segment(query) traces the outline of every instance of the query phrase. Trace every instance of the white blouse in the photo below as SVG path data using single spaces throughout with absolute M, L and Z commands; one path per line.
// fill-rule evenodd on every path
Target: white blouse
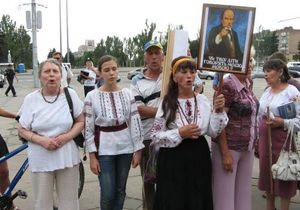
M 290 102 L 295 101 L 295 99 L 300 97 L 298 89 L 292 85 L 288 85 L 285 89 L 278 93 L 272 93 L 271 91 L 271 87 L 267 88 L 262 95 L 260 99 L 260 104 L 258 117 L 260 121 L 262 117 L 267 115 L 267 107 L 269 106 L 270 113 L 270 117 L 280 116 L 279 114 L 278 107 L 282 105 L 286 104 Z M 294 126 L 294 131 L 299 131 L 300 129 L 300 121 L 299 112 L 298 110 L 297 117 L 293 119 L 295 127 Z M 284 126 L 286 129 L 290 121 L 289 119 L 284 119 Z
M 45 102 L 41 94 L 40 90 L 36 90 L 25 97 L 20 113 L 21 115 L 19 122 L 22 127 L 28 130 L 30 130 L 40 135 L 50 137 L 54 137 L 67 132 L 73 127 L 73 121 L 66 98 L 64 93 L 61 93 L 56 101 L 52 104 Z M 44 172 L 67 168 L 78 164 L 80 161 L 78 149 L 73 140 L 70 140 L 63 146 L 55 150 L 50 151 L 38 144 L 28 142 L 28 149 L 29 167 L 32 172 Z M 74 90 L 69 89 L 70 95 L 72 99 L 75 119 L 81 114 L 83 108 L 83 104 Z M 52 101 L 54 100 L 56 96 L 45 96 L 47 100 Z
M 122 90 L 114 92 L 106 92 L 96 89 L 88 93 L 85 99 L 85 130 L 86 148 L 88 152 L 95 152 L 96 148 L 94 138 L 95 125 L 103 127 L 122 125 L 123 123 L 127 123 L 127 128 L 118 131 L 108 132 L 100 131 L 99 140 L 99 155 L 108 155 L 127 154 L 132 153 L 141 149 L 144 147 L 143 140 L 142 124 L 140 118 L 134 98 L 130 90 L 124 87 Z
M 178 109 L 176 113 L 176 117 L 175 121 L 169 125 L 170 129 L 166 128 L 166 119 L 162 117 L 163 113 L 162 104 L 160 104 L 154 123 L 152 130 L 151 136 L 155 144 L 159 145 L 161 147 L 176 147 L 182 142 L 183 138 L 179 134 L 179 128 L 190 123 L 196 123 L 200 129 L 199 135 L 208 135 L 212 137 L 215 137 L 219 135 L 228 122 L 228 118 L 226 112 L 218 113 L 213 112 L 211 105 L 208 99 L 202 94 L 198 94 L 196 97 L 197 105 L 195 109 L 195 98 L 183 99 L 178 99 L 179 105 Z

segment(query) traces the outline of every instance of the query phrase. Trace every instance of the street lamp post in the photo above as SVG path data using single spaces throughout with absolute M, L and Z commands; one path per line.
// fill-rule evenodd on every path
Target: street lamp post
M 66 0 L 66 26 L 67 40 L 67 60 L 68 64 L 70 62 L 69 47 L 69 35 L 68 20 L 68 0 Z
M 61 0 L 59 0 L 59 20 L 60 34 L 60 51 L 62 54 L 62 31 L 61 16 Z
M 35 0 L 32 0 L 31 6 L 32 14 L 32 61 L 34 77 L 34 88 L 38 88 L 39 87 L 38 76 L 38 70 L 37 53 L 37 30 L 36 13 L 36 5 Z

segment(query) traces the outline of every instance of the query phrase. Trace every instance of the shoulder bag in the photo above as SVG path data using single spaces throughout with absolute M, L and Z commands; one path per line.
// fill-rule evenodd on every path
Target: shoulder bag
M 286 140 L 282 148 L 278 159 L 276 163 L 272 165 L 272 170 L 273 178 L 276 179 L 287 181 L 293 181 L 300 180 L 300 151 L 298 135 L 294 132 L 294 121 L 292 120 L 291 119 L 288 127 L 288 131 Z M 292 146 L 293 141 L 294 143 L 294 149 Z
M 75 122 L 75 120 L 73 110 L 73 103 L 69 92 L 67 87 L 65 87 L 64 90 L 67 101 L 70 109 L 70 113 L 72 117 L 73 121 L 73 125 Z M 78 135 L 79 136 L 74 137 L 73 140 L 75 141 L 76 145 L 82 148 L 83 148 L 84 140 L 85 140 L 83 135 L 81 131 Z

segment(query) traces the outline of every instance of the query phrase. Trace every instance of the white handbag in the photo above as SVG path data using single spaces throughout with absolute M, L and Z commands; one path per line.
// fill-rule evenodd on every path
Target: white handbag
M 287 181 L 293 181 L 300 180 L 300 152 L 298 136 L 297 134 L 293 132 L 294 130 L 294 123 L 291 119 L 288 128 L 288 132 L 286 140 L 282 148 L 278 159 L 276 163 L 272 165 L 272 170 L 273 178 L 276 179 Z M 292 150 L 292 142 L 294 142 L 295 148 L 296 151 Z M 288 147 L 288 150 L 285 150 L 288 140 L 289 139 L 290 139 Z

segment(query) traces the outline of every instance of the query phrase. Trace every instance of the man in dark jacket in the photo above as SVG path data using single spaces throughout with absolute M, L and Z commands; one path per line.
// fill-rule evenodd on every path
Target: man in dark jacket
M 233 58 L 238 59 L 239 63 L 241 63 L 243 56 L 243 54 L 240 47 L 237 33 L 233 30 L 234 16 L 234 11 L 230 9 L 225 9 L 221 15 L 221 24 L 212 28 L 209 34 L 208 43 L 208 54 L 214 56 L 222 57 L 227 58 Z
M 5 93 L 5 94 L 7 97 L 10 90 L 11 90 L 13 94 L 13 97 L 16 97 L 16 93 L 15 89 L 13 85 L 13 83 L 15 77 L 18 82 L 18 78 L 17 78 L 12 64 L 9 64 L 8 67 L 5 72 L 5 76 L 7 81 L 9 85 Z

